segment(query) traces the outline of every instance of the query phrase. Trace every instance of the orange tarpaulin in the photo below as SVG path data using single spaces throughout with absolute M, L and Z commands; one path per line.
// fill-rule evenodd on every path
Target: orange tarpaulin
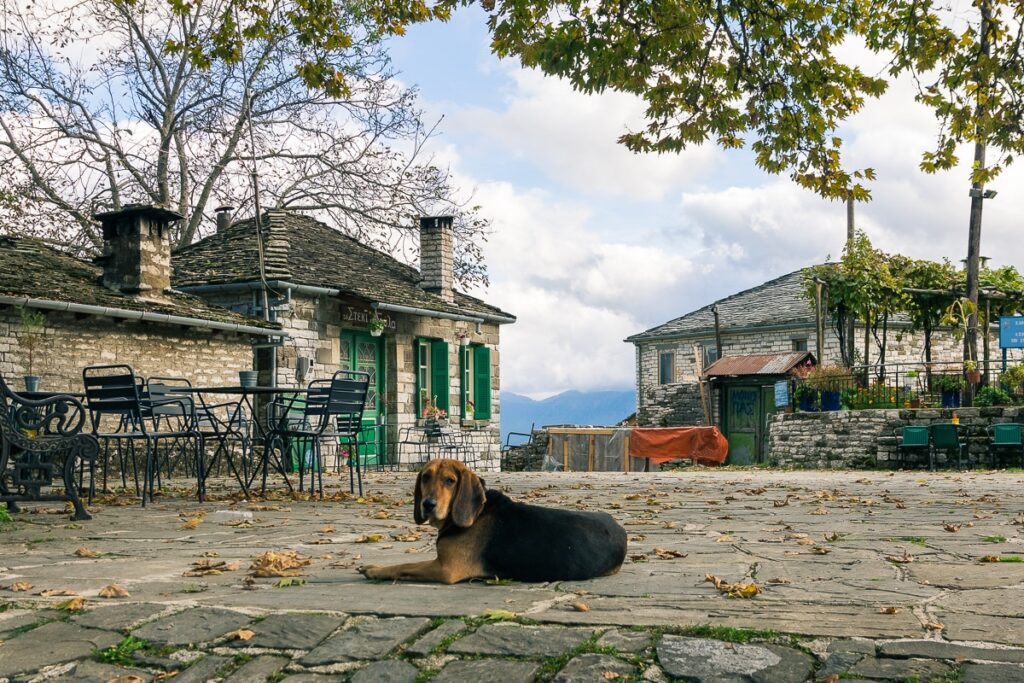
M 629 453 L 631 457 L 645 458 L 654 463 L 660 463 L 682 458 L 689 458 L 701 464 L 710 465 L 718 465 L 724 463 L 728 454 L 728 442 L 717 427 L 683 427 L 679 428 L 635 428 L 630 432 Z

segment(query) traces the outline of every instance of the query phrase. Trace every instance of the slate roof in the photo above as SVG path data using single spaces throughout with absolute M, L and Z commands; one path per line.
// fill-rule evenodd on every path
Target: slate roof
M 485 315 L 515 318 L 509 314 L 476 298 L 456 291 L 454 304 L 447 303 L 437 295 L 420 289 L 420 272 L 385 253 L 372 248 L 309 216 L 281 210 L 269 210 L 264 213 L 263 232 L 267 281 L 281 280 L 304 285 L 332 288 L 367 300 L 465 315 Z M 254 218 L 234 222 L 230 227 L 174 252 L 172 282 L 175 287 L 248 282 L 259 280 L 258 253 Z
M 809 351 L 796 352 L 724 356 L 707 367 L 704 374 L 709 377 L 769 375 L 783 375 L 788 373 L 797 366 L 809 360 L 813 363 L 814 357 Z
M 159 301 L 118 293 L 102 285 L 102 268 L 94 263 L 77 258 L 52 248 L 39 239 L 24 237 L 0 236 L 0 295 L 32 298 L 136 311 L 142 311 L 271 329 L 278 329 L 277 324 L 239 314 L 224 308 L 208 304 L 197 297 L 177 292 L 165 293 Z
M 803 268 L 730 296 L 663 324 L 629 337 L 626 341 L 635 342 L 682 336 L 705 336 L 714 333 L 714 318 L 712 307 L 718 305 L 721 331 L 727 332 L 733 329 L 776 325 L 809 326 L 813 328 L 815 324 L 814 308 L 803 298 Z

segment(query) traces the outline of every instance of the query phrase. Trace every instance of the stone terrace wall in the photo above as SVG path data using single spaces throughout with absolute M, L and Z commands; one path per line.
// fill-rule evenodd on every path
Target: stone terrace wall
M 249 337 L 231 333 L 134 321 L 123 321 L 93 316 L 77 317 L 70 313 L 48 312 L 39 346 L 35 353 L 34 372 L 41 377 L 41 389 L 58 391 L 82 391 L 82 368 L 88 365 L 125 363 L 132 366 L 137 374 L 144 376 L 184 377 L 199 385 L 219 385 L 238 384 L 238 370 L 251 369 L 252 353 Z M 0 372 L 15 391 L 24 389 L 22 377 L 28 373 L 28 357 L 22 341 L 22 329 L 18 313 L 13 307 L 0 307 Z
M 819 413 L 781 413 L 773 416 L 769 429 L 769 462 L 776 465 L 807 468 L 848 467 L 895 467 L 897 441 L 893 430 L 906 425 L 928 425 L 935 422 L 949 421 L 955 411 L 966 430 L 970 461 L 987 465 L 987 428 L 994 423 L 1020 422 L 1024 415 L 1024 407 L 1010 407 L 938 409 L 836 411 Z M 938 454 L 938 465 L 945 465 L 945 454 Z

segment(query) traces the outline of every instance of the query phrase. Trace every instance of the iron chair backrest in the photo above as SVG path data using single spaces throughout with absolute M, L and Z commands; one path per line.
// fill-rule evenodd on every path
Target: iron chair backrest
M 1020 423 L 1007 423 L 1005 424 L 995 424 L 991 426 L 990 430 L 992 445 L 999 446 L 1017 446 L 1024 445 L 1022 441 L 1022 432 Z
M 334 434 L 340 436 L 353 436 L 362 430 L 362 418 L 368 391 L 369 375 L 365 372 L 341 370 L 335 373 L 330 380 L 320 380 L 309 383 L 304 410 L 304 416 L 310 426 L 316 425 L 315 430 L 321 434 L 333 421 Z
M 959 437 L 958 425 L 950 423 L 931 424 L 932 444 L 934 448 L 945 449 L 960 448 L 962 444 Z
M 90 413 L 93 430 L 97 431 L 103 415 L 115 415 L 129 420 L 133 427 L 140 429 L 145 433 L 145 425 L 142 419 L 144 390 L 130 365 L 110 365 L 90 366 L 83 369 L 83 380 L 86 398 L 86 405 Z
M 183 417 L 194 415 L 195 411 L 193 398 L 190 393 L 180 392 L 180 388 L 191 388 L 191 383 L 187 379 L 163 377 L 151 377 L 146 384 L 147 397 L 151 408 L 150 412 L 152 416 Z
M 901 431 L 902 439 L 900 443 L 900 447 L 928 447 L 930 435 L 929 428 L 925 426 L 904 426 Z

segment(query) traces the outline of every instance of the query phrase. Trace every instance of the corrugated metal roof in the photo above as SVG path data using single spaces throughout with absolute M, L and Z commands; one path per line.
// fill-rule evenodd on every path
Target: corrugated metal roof
M 806 351 L 798 352 L 726 356 L 718 360 L 706 368 L 705 377 L 768 375 L 784 375 L 797 366 L 809 359 L 814 362 L 813 354 Z

